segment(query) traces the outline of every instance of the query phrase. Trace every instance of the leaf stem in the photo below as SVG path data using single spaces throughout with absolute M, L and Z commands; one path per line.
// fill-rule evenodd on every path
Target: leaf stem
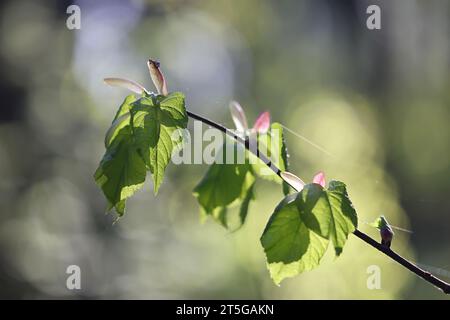
M 418 267 L 414 264 L 393 251 L 388 247 L 381 244 L 366 234 L 356 229 L 353 234 L 371 246 L 380 251 L 418 276 L 441 290 L 446 294 L 450 294 L 450 284 L 434 276 L 430 273 Z M 271 161 L 267 156 L 257 150 L 254 152 L 250 147 L 249 140 L 243 138 L 236 134 L 231 130 L 222 125 L 215 122 L 204 117 L 189 111 L 187 111 L 187 115 L 191 118 L 200 121 L 205 124 L 215 128 L 219 130 L 245 146 L 246 149 L 251 152 L 261 160 L 276 174 L 281 177 L 281 170 L 274 164 Z M 287 183 L 292 187 L 294 186 Z

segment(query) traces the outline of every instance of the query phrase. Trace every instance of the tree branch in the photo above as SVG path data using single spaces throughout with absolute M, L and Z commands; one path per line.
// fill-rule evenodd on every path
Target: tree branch
M 373 247 L 386 255 L 409 270 L 426 281 L 443 291 L 446 294 L 450 294 L 450 284 L 434 276 L 430 273 L 420 268 L 393 251 L 388 247 L 381 244 L 366 234 L 356 229 L 353 233 L 354 235 Z M 224 126 L 199 115 L 189 111 L 187 111 L 188 116 L 203 123 L 219 130 L 245 146 L 246 149 L 251 152 L 260 159 L 276 174 L 281 177 L 281 171 L 277 166 L 273 164 L 268 157 L 256 150 L 256 154 L 249 146 L 249 141 L 235 134 L 235 133 Z
M 353 234 L 370 245 L 383 253 L 415 274 L 440 289 L 446 294 L 450 294 L 450 285 L 444 281 L 434 276 L 430 273 L 418 267 L 414 264 L 393 251 L 388 247 L 381 244 L 366 234 L 356 229 Z

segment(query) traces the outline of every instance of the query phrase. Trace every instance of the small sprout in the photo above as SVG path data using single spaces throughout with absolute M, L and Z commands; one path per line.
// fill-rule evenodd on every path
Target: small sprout
M 263 134 L 265 134 L 268 130 L 270 126 L 270 115 L 267 111 L 260 114 L 255 122 L 253 129 L 257 132 Z
M 239 103 L 235 101 L 231 101 L 229 105 L 230 110 L 233 121 L 238 132 L 242 132 L 243 133 L 247 131 L 248 127 L 246 116 L 244 111 Z
M 149 59 L 147 63 L 151 78 L 157 90 L 157 93 L 161 95 L 167 96 L 168 95 L 168 91 L 165 79 L 163 74 L 160 69 L 160 64 L 159 62 L 155 60 Z
M 394 233 L 390 227 L 388 225 L 387 227 L 380 229 L 381 240 L 381 244 L 386 245 L 384 246 L 390 247 L 394 234 Z
M 321 171 L 315 175 L 313 179 L 313 183 L 315 183 L 321 185 L 323 187 L 325 187 L 326 182 L 324 173 Z
M 298 177 L 295 175 L 289 172 L 286 171 L 281 173 L 281 177 L 284 181 L 290 185 L 298 192 L 300 192 L 304 187 L 306 183 Z M 325 188 L 325 177 L 324 173 L 321 171 L 315 175 L 312 182 L 318 184 Z
M 270 116 L 269 112 L 264 112 L 259 115 L 254 124 L 253 128 L 249 131 L 247 119 L 245 113 L 243 109 L 239 103 L 235 101 L 231 101 L 229 105 L 230 110 L 232 118 L 238 133 L 243 133 L 247 135 L 255 133 L 262 134 L 266 134 L 270 127 Z
M 147 90 L 140 84 L 132 80 L 121 78 L 115 78 L 111 77 L 109 78 L 105 78 L 104 81 L 107 84 L 111 86 L 115 86 L 125 88 L 131 91 L 140 95 L 144 94 L 142 93 L 147 93 Z
M 373 222 L 368 225 L 370 225 L 376 228 L 380 231 L 381 240 L 381 244 L 390 247 L 394 234 L 394 233 L 391 226 L 383 215 L 382 215 Z

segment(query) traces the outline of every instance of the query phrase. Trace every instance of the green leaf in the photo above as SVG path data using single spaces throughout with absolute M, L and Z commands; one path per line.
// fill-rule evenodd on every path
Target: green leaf
M 187 127 L 188 118 L 186 113 L 184 95 L 178 92 L 174 92 L 166 97 L 158 96 L 145 96 L 133 103 L 131 112 L 132 116 L 131 122 L 133 133 L 138 144 L 144 146 L 142 150 L 144 157 L 145 163 L 152 173 L 154 184 L 154 191 L 156 195 L 163 180 L 165 170 L 171 158 L 174 149 L 181 146 L 182 139 L 182 135 L 177 136 L 173 133 L 177 130 L 183 129 Z M 172 139 L 176 137 L 176 141 Z
M 153 173 L 155 193 L 157 192 L 162 182 L 165 170 L 169 162 L 174 148 L 180 146 L 182 141 L 182 135 L 177 135 L 175 140 L 173 140 L 175 130 L 186 128 L 188 119 L 185 108 L 184 95 L 175 91 L 166 97 L 146 94 L 137 100 L 134 95 L 127 96 L 117 112 L 111 126 L 106 135 L 105 140 L 106 152 L 94 176 L 97 183 L 103 191 L 109 203 L 109 209 L 114 207 L 119 215 L 124 215 L 127 199 L 144 184 L 147 169 Z
M 226 228 L 228 228 L 227 214 L 228 212 L 226 205 L 225 207 L 221 207 L 216 210 L 215 209 L 214 216 L 215 220 L 219 222 L 220 224 Z
M 286 145 L 281 124 L 275 122 L 271 124 L 270 128 L 266 134 L 258 134 L 257 138 L 258 148 L 264 154 L 282 171 L 288 170 L 288 157 Z M 264 162 L 251 153 L 249 153 L 254 172 L 261 178 L 279 183 L 283 183 L 283 193 L 286 195 L 289 191 L 289 186 L 283 182 L 283 180 L 271 170 L 267 166 Z
M 369 225 L 378 229 L 379 230 L 386 228 L 389 226 L 390 228 L 390 226 L 386 218 L 382 215 L 381 216 L 376 219 L 376 220 L 371 223 L 368 223 Z
M 105 136 L 105 147 L 108 147 L 117 135 L 119 131 L 130 123 L 130 115 L 131 105 L 136 99 L 134 95 L 128 95 L 123 102 L 119 108 L 114 118 L 110 127 Z
M 282 161 L 281 162 L 283 167 L 282 171 L 289 171 L 289 162 L 288 160 L 289 156 L 285 139 L 284 134 L 282 134 L 281 137 L 281 157 Z M 282 185 L 283 194 L 287 195 L 291 192 L 291 187 L 283 180 Z M 282 128 L 280 124 L 280 128 Z
M 336 256 L 341 253 L 349 234 L 355 230 L 357 225 L 357 218 L 356 213 L 347 195 L 345 184 L 337 181 L 332 181 L 327 191 L 317 184 L 307 184 L 301 192 L 289 195 L 277 206 L 268 223 L 261 238 L 261 242 L 266 254 L 269 270 L 274 281 L 278 284 L 284 279 L 314 268 L 318 266 L 330 240 L 335 248 Z
M 239 213 L 240 223 L 241 227 L 245 222 L 248 214 L 249 205 L 251 201 L 255 199 L 254 192 L 254 179 L 250 179 L 253 180 L 250 187 L 243 188 L 245 189 L 245 193 L 243 196 L 243 198 Z
M 318 266 L 322 257 L 324 254 L 328 245 L 328 240 L 321 237 L 309 229 L 300 218 L 296 201 L 300 194 L 291 194 L 284 199 L 276 208 L 267 225 L 261 238 L 261 242 L 265 251 L 271 276 L 275 283 L 278 284 L 285 278 L 294 276 L 305 271 L 308 271 Z
M 214 217 L 217 221 L 224 225 L 222 219 L 217 219 L 220 211 L 223 215 L 222 207 L 230 206 L 240 202 L 241 206 L 239 213 L 239 217 L 240 227 L 244 224 L 247 217 L 249 205 L 254 196 L 254 176 L 256 171 L 260 177 L 280 183 L 283 181 L 274 173 L 258 158 L 249 152 L 246 152 L 246 164 L 226 164 L 226 158 L 225 153 L 217 155 L 224 164 L 215 163 L 211 166 L 201 182 L 194 188 L 194 194 L 197 198 L 202 208 L 204 214 Z M 277 123 L 273 123 L 270 130 L 266 134 L 262 134 L 252 137 L 258 139 L 258 145 L 268 157 L 272 157 L 272 161 L 282 170 L 286 170 L 287 166 L 287 152 L 283 137 L 282 126 Z M 289 192 L 289 186 L 283 184 L 283 191 L 285 194 Z M 272 146 L 272 150 L 268 147 Z
M 216 220 L 226 227 L 228 227 L 227 219 L 222 216 L 228 212 L 224 208 L 241 203 L 241 207 L 239 216 L 241 224 L 245 222 L 250 201 L 253 197 L 253 188 L 255 179 L 251 167 L 248 163 L 240 164 L 227 164 L 225 160 L 226 158 L 226 153 L 236 149 L 237 146 L 234 143 L 231 147 L 225 144 L 219 153 L 218 151 L 217 159 L 221 159 L 222 164 L 217 161 L 211 165 L 203 178 L 194 189 L 193 194 L 197 199 L 205 215 L 211 216 Z
M 274 160 L 282 171 L 288 171 L 288 154 L 283 131 L 283 126 L 279 123 L 275 122 L 271 124 L 270 133 L 271 139 L 276 139 L 274 143 L 277 149 L 276 156 Z
M 243 193 L 246 193 L 246 179 L 254 179 L 252 174 L 249 170 L 249 165 L 243 164 L 222 164 L 214 163 L 209 168 L 206 174 L 195 188 L 193 193 L 206 213 L 207 214 L 212 214 L 214 210 L 219 207 L 228 206 L 236 200 L 240 198 Z
M 140 147 L 132 138 L 132 134 L 130 126 L 125 126 L 116 134 L 115 138 L 109 146 L 94 175 L 95 180 L 97 184 L 102 190 L 110 205 L 110 208 L 114 207 L 120 216 L 124 214 L 125 208 L 125 200 L 141 188 L 145 180 L 146 174 L 146 166 L 139 151 Z
M 330 181 L 328 190 L 323 189 L 319 184 L 307 184 L 301 193 L 301 197 L 298 202 L 298 206 L 303 220 L 308 227 L 319 235 L 331 240 L 334 246 L 336 255 L 339 256 L 341 253 L 349 234 L 353 232 L 357 226 L 357 214 L 348 196 L 345 184 L 338 181 Z
M 259 176 L 266 179 L 282 183 L 282 179 L 270 170 L 261 160 L 251 153 L 246 151 L 246 164 L 226 164 L 226 158 L 225 153 L 219 154 L 218 157 L 223 157 L 220 164 L 216 162 L 211 166 L 202 180 L 194 189 L 194 196 L 196 196 L 202 208 L 202 213 L 207 216 L 211 216 L 223 225 L 228 226 L 228 218 L 226 224 L 223 223 L 224 219 L 217 219 L 225 213 L 221 208 L 240 203 L 239 218 L 240 227 L 244 224 L 247 217 L 250 202 L 254 197 L 254 188 L 255 172 Z M 273 123 L 266 134 L 251 135 L 250 139 L 257 139 L 258 147 L 262 149 L 264 154 L 268 156 L 282 170 L 287 170 L 287 151 L 283 136 L 282 126 L 277 123 Z M 286 195 L 289 191 L 289 186 L 283 183 L 283 191 Z

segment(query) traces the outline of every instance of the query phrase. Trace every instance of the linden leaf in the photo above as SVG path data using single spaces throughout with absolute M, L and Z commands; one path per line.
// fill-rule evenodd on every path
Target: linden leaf
M 132 138 L 132 133 L 130 127 L 126 126 L 119 131 L 113 141 L 109 146 L 94 175 L 95 180 L 97 184 L 102 190 L 110 205 L 110 209 L 114 206 L 120 217 L 125 213 L 125 200 L 134 194 L 137 190 L 141 188 L 145 180 L 146 174 L 146 167 L 143 159 L 139 151 L 140 147 Z
M 174 131 L 186 128 L 188 120 L 185 108 L 184 95 L 178 92 L 174 92 L 166 97 L 160 96 L 145 96 L 134 102 L 131 112 L 132 114 L 132 128 L 136 141 L 145 148 L 141 149 L 145 162 L 152 173 L 154 184 L 154 192 L 157 193 L 164 177 L 165 170 L 171 158 L 173 150 L 181 145 L 182 139 L 182 135 L 176 135 Z
M 327 190 L 315 183 L 307 184 L 300 192 L 289 195 L 277 206 L 268 223 L 262 235 L 261 240 L 267 259 L 269 270 L 274 281 L 279 284 L 283 279 L 317 267 L 330 241 L 333 243 L 336 255 L 340 255 L 348 237 L 357 227 L 357 218 L 356 213 L 347 194 L 345 184 L 333 180 Z

